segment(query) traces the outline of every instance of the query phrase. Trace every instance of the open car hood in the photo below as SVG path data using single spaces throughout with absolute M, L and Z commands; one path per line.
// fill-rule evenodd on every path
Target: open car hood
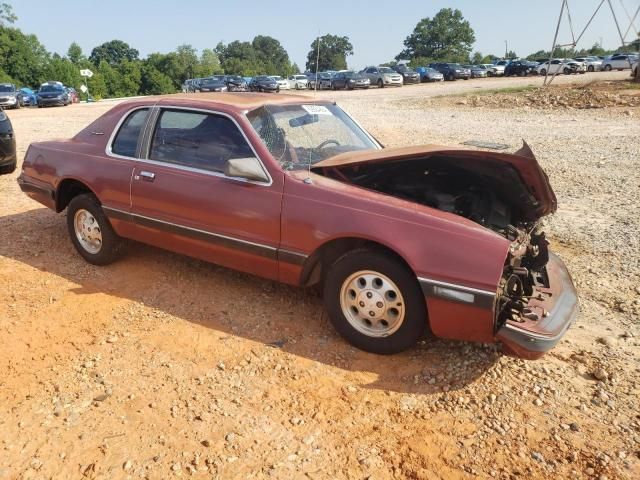
M 536 201 L 535 212 L 531 212 L 538 218 L 555 212 L 557 208 L 557 200 L 546 174 L 537 161 L 529 146 L 524 141 L 522 148 L 513 154 L 458 148 L 454 149 L 445 146 L 429 145 L 393 148 L 387 148 L 379 150 L 368 150 L 342 153 L 312 165 L 312 170 L 352 168 L 359 165 L 392 163 L 396 161 L 405 161 L 413 159 L 423 159 L 431 157 L 450 157 L 460 161 L 472 163 L 489 160 L 513 167 L 518 173 L 524 183 Z

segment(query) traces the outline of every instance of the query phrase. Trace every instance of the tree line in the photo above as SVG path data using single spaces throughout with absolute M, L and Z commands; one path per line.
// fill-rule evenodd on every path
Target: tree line
M 168 53 L 152 53 L 141 59 L 138 51 L 123 41 L 115 39 L 97 46 L 86 56 L 79 45 L 73 42 L 64 56 L 48 52 L 34 34 L 26 34 L 11 25 L 17 20 L 10 5 L 0 2 L 0 81 L 36 88 L 45 81 L 56 80 L 78 89 L 83 82 L 79 69 L 91 69 L 95 74 L 86 82 L 91 94 L 97 98 L 176 93 L 187 78 L 199 78 L 223 73 L 250 76 L 261 74 L 288 76 L 301 70 L 292 62 L 286 50 L 278 40 L 270 36 L 258 35 L 251 41 L 236 41 L 226 44 L 220 42 L 213 48 L 206 48 L 199 52 L 192 46 L 185 44 Z M 426 17 L 420 20 L 404 41 L 404 48 L 389 65 L 405 59 L 413 66 L 423 66 L 434 62 L 489 63 L 500 56 L 472 52 L 476 38 L 473 28 L 458 9 L 443 8 L 432 18 Z M 305 64 L 307 72 L 347 69 L 347 57 L 354 54 L 349 37 L 327 34 L 312 40 Z M 602 55 L 610 53 L 597 44 L 586 50 L 556 50 L 555 57 L 572 57 L 582 55 Z M 532 54 L 528 58 L 544 58 L 550 56 L 550 52 L 541 50 Z M 516 58 L 516 52 L 507 52 L 507 58 Z

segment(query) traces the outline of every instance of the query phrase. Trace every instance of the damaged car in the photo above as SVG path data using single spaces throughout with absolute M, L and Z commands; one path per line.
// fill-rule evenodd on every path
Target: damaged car
M 32 143 L 26 153 L 18 183 L 27 195 L 57 212 L 65 212 L 70 241 L 85 260 L 96 265 L 110 264 L 122 256 L 127 238 L 270 279 L 302 287 L 319 286 L 332 325 L 348 342 L 371 353 L 393 354 L 411 347 L 429 330 L 437 337 L 466 341 L 502 343 L 505 352 L 527 359 L 538 358 L 558 343 L 576 317 L 579 305 L 572 280 L 563 262 L 552 253 L 539 221 L 556 210 L 557 201 L 548 179 L 527 145 L 511 154 L 429 145 L 386 149 L 337 104 L 290 95 L 222 93 L 208 98 L 177 94 L 120 103 L 70 139 Z

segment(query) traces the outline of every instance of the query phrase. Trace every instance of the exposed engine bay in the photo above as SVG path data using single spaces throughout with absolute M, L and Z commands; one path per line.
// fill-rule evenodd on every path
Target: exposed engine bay
M 539 314 L 529 309 L 529 299 L 540 296 L 539 289 L 549 287 L 545 266 L 549 258 L 548 243 L 538 227 L 537 202 L 515 168 L 503 162 L 489 159 L 473 160 L 437 155 L 422 159 L 402 160 L 380 164 L 363 164 L 337 169 L 329 168 L 322 170 L 324 175 L 467 218 L 500 234 L 513 243 L 505 264 L 496 307 L 496 328 L 500 328 L 507 321 L 535 321 Z
M 341 180 L 346 180 L 357 185 L 464 217 L 493 230 L 512 240 L 518 238 L 518 230 L 530 228 L 530 223 L 537 220 L 536 215 L 531 213 L 537 206 L 536 200 L 527 188 L 514 168 L 501 162 L 488 160 L 474 161 L 438 156 L 422 159 L 401 160 L 386 164 L 382 167 L 378 164 L 357 165 L 346 169 L 327 169 L 325 175 Z

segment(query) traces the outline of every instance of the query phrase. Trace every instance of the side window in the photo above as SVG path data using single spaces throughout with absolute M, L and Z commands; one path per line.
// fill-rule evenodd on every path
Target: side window
M 137 148 L 138 141 L 141 131 L 145 124 L 149 111 L 146 107 L 130 113 L 126 119 L 122 124 L 112 144 L 111 149 L 112 153 L 128 157 L 135 157 Z
M 153 160 L 215 172 L 224 172 L 226 162 L 230 159 L 251 157 L 255 156 L 252 150 L 239 129 L 230 119 L 219 115 L 196 112 L 176 110 L 163 110 L 156 124 L 150 151 L 149 158 Z

